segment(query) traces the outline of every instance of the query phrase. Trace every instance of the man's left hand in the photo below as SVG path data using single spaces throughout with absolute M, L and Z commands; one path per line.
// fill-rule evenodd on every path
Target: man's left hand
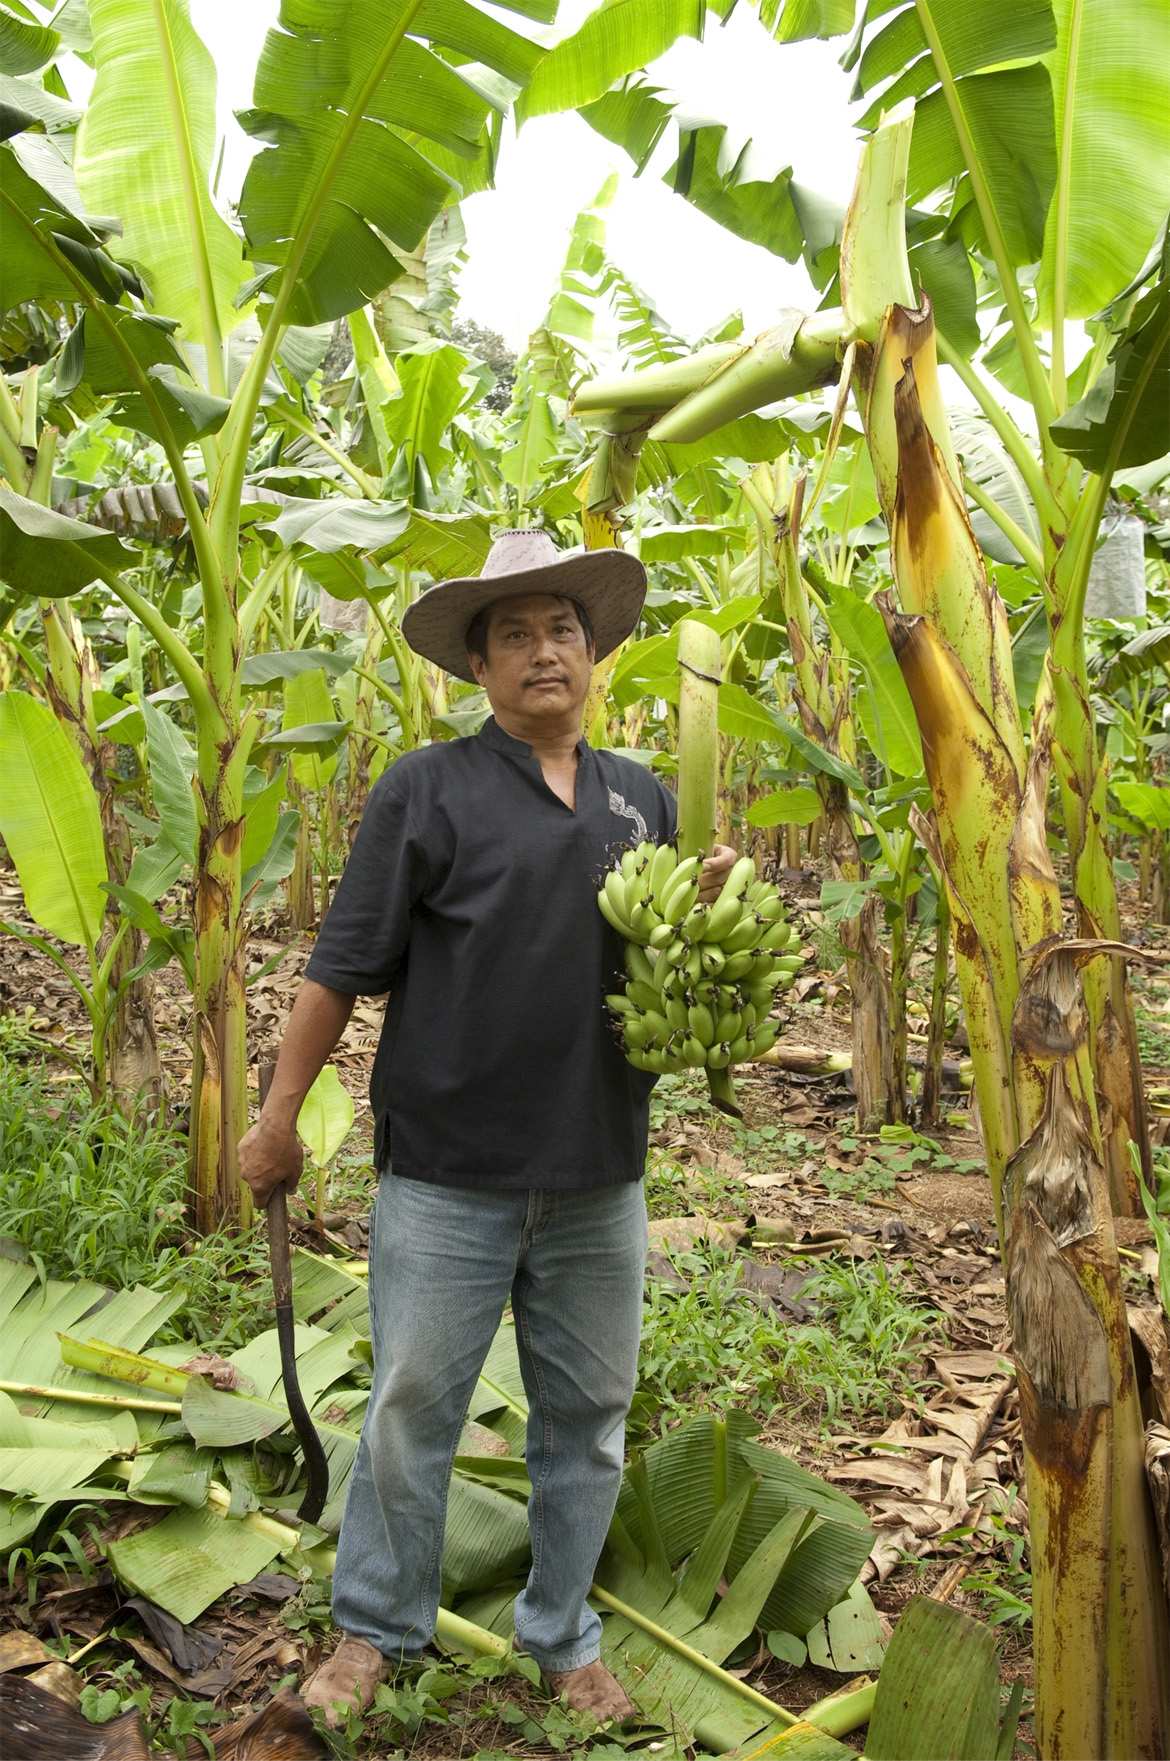
M 727 878 L 739 855 L 734 848 L 717 844 L 713 855 L 703 861 L 698 898 L 700 903 L 712 903 L 718 897 Z

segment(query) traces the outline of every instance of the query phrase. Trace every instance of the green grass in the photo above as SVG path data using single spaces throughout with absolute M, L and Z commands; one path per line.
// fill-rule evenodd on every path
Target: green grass
M 223 1349 L 238 1347 L 271 1323 L 266 1254 L 259 1235 L 197 1238 L 186 1229 L 186 1138 L 142 1116 L 127 1121 L 112 1107 L 94 1105 L 83 1085 L 47 1083 L 42 1064 L 24 1056 L 29 1049 L 16 1023 L 0 1019 L 0 1233 L 19 1244 L 44 1279 L 87 1279 L 119 1289 L 140 1283 L 161 1290 L 183 1289 L 184 1302 L 159 1338 L 189 1339 Z
M 917 1404 L 921 1361 L 927 1343 L 944 1339 L 939 1317 L 907 1300 L 900 1287 L 899 1267 L 880 1260 L 828 1262 L 814 1274 L 802 1294 L 820 1305 L 818 1319 L 797 1325 L 755 1302 L 741 1290 L 741 1266 L 725 1250 L 703 1247 L 674 1259 L 690 1286 L 685 1292 L 654 1278 L 648 1283 L 639 1371 L 641 1388 L 659 1402 L 661 1426 L 696 1410 L 723 1412 L 736 1407 L 766 1419 L 777 1408 L 821 1408 L 825 1424 L 835 1423 L 846 1409 L 860 1415 L 876 1410 L 887 1416 L 905 1403 Z

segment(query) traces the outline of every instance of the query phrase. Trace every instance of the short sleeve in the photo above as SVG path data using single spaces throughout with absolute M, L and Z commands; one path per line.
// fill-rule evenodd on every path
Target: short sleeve
M 424 895 L 429 877 L 426 853 L 415 829 L 408 782 L 397 777 L 398 766 L 378 781 L 371 793 L 349 858 L 304 973 L 306 977 L 326 987 L 350 994 L 379 994 L 389 990 L 410 940 L 411 909 Z

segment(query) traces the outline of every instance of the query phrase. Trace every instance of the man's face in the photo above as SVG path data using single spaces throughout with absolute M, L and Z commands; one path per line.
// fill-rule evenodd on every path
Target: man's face
M 590 683 L 595 651 L 586 641 L 575 610 L 567 599 L 543 593 L 518 594 L 498 601 L 493 607 L 486 642 L 487 656 L 468 655 L 472 669 L 496 713 L 557 723 L 575 717 L 578 724 Z

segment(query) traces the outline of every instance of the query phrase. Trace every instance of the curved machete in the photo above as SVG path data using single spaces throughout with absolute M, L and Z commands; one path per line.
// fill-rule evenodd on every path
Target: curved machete
M 307 1490 L 297 1513 L 303 1521 L 315 1524 L 321 1515 L 328 1495 L 329 1471 L 325 1452 L 301 1392 L 296 1365 L 290 1246 L 286 1188 L 281 1183 L 270 1195 L 266 1206 L 270 1255 L 283 1388 L 292 1424 L 303 1453 L 307 1472 Z M 262 1064 L 259 1069 L 261 1106 L 271 1084 L 275 1066 Z

